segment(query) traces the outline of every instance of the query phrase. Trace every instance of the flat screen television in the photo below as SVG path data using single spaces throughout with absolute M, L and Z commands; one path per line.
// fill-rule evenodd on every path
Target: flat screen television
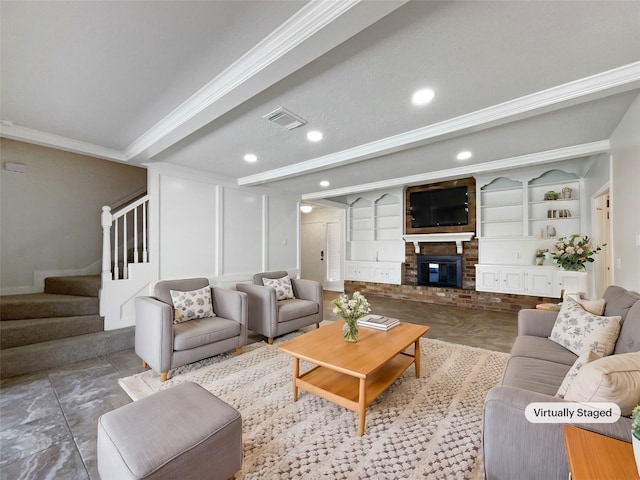
M 468 200 L 468 186 L 462 186 L 460 187 L 428 190 L 415 192 L 410 193 L 409 202 L 412 228 L 419 228 L 447 226 L 467 225 L 469 221 Z

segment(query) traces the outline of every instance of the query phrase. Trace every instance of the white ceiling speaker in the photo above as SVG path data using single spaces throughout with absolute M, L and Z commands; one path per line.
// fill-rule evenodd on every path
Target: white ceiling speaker
M 268 114 L 263 116 L 263 118 L 289 130 L 299 127 L 307 123 L 307 121 L 295 114 L 280 106 L 279 108 Z

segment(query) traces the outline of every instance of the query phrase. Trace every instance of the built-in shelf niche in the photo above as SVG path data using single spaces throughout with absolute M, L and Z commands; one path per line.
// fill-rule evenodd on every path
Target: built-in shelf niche
M 481 214 L 480 235 L 484 237 L 500 237 L 523 236 L 523 183 L 506 177 L 499 177 L 480 189 L 480 204 Z
M 577 175 L 560 170 L 554 169 L 546 172 L 528 182 L 528 228 L 530 236 L 547 237 L 565 237 L 575 233 L 581 234 L 580 209 L 580 179 Z M 547 196 L 551 191 L 559 194 L 558 199 L 551 199 Z

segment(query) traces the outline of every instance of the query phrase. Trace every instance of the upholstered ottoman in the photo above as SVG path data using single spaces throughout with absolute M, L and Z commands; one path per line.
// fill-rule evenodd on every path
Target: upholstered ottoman
M 98 470 L 102 480 L 147 479 L 179 479 L 183 480 L 228 479 L 240 470 L 242 462 L 242 444 L 241 417 L 239 412 L 195 383 L 186 382 L 179 385 L 138 400 L 101 416 L 98 422 L 97 451 Z

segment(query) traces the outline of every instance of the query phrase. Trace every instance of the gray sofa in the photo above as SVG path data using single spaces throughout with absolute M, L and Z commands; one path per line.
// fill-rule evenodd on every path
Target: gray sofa
M 557 312 L 526 309 L 519 312 L 518 321 L 518 334 L 501 384 L 490 390 L 485 401 L 483 425 L 483 446 L 486 480 L 532 479 L 567 480 L 569 472 L 562 428 L 562 424 L 530 423 L 525 417 L 524 410 L 530 402 L 553 402 L 562 401 L 554 396 L 577 356 L 548 338 L 554 325 Z M 640 295 L 616 286 L 609 286 L 603 296 L 606 302 L 604 316 L 620 315 L 623 322 L 613 355 L 640 351 Z M 630 418 L 623 417 L 613 424 L 581 424 L 580 427 L 625 441 L 631 442 Z

